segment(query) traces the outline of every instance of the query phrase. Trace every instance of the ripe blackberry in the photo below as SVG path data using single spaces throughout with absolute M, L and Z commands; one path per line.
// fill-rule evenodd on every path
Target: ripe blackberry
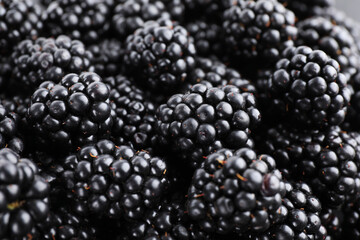
M 51 36 L 56 37 L 63 34 L 75 39 L 82 40 L 85 44 L 99 42 L 107 32 L 110 26 L 110 11 L 111 4 L 109 4 L 107 0 L 99 0 L 95 1 L 89 0 L 56 0 L 49 4 L 42 17 L 45 25 L 46 33 L 49 37 Z
M 23 151 L 24 147 L 24 144 L 22 139 L 20 135 L 19 126 L 20 118 L 16 113 L 8 111 L 8 110 L 4 105 L 0 104 L 0 149 L 5 148 L 9 148 L 13 150 L 15 152 L 19 154 Z M 1 101 L 0 101 L 1 104 L 3 102 Z
M 69 73 L 80 73 L 89 69 L 92 56 L 90 52 L 86 51 L 85 46 L 79 41 L 70 39 L 69 37 L 62 35 L 55 39 L 51 38 L 39 38 L 36 40 L 25 40 L 18 45 L 12 55 L 12 62 L 14 66 L 12 73 L 15 80 L 21 89 L 26 92 L 33 92 L 43 81 L 52 81 L 55 83 L 59 83 L 64 76 Z
M 360 191 L 360 180 L 358 172 L 359 167 L 360 138 L 358 134 L 342 132 L 339 127 L 334 127 L 324 130 L 310 130 L 312 131 L 297 130 L 290 126 L 279 125 L 277 127 L 268 129 L 266 135 L 263 139 L 265 149 L 263 151 L 273 154 L 277 161 L 277 166 L 281 169 L 285 169 L 289 178 L 302 180 L 310 185 L 315 194 L 321 201 L 325 207 L 337 207 L 344 203 L 346 198 L 358 195 Z
M 119 76 L 106 78 L 104 82 L 109 85 L 110 90 L 110 105 L 116 115 L 113 116 L 114 122 L 112 130 L 112 137 L 114 137 L 117 144 L 124 144 L 130 142 L 134 147 L 134 148 L 139 150 L 151 147 L 151 140 L 154 135 L 155 115 L 156 108 L 154 104 L 146 98 L 144 91 L 135 86 L 134 83 L 127 78 L 121 75 L 117 75 Z
M 8 56 L 0 56 L 0 94 L 1 94 L 5 93 L 7 89 L 6 86 L 9 84 L 11 76 L 12 67 Z
M 277 0 L 281 3 L 287 8 L 291 10 L 296 14 L 297 18 L 303 19 L 321 14 L 322 13 L 332 6 L 334 6 L 335 1 L 333 0 Z
M 24 158 L 20 158 L 17 154 L 10 149 L 5 148 L 0 150 L 0 200 L 0 213 L 1 228 L 0 235 L 1 239 L 31 239 L 36 224 L 45 220 L 49 211 L 49 204 L 47 199 L 49 191 L 49 187 L 43 178 L 38 175 L 38 170 L 35 164 L 29 160 Z
M 348 239 L 359 240 L 360 238 L 360 207 L 359 200 L 358 198 L 355 202 L 349 203 L 343 207 L 344 217 L 344 221 L 342 225 L 343 229 L 342 233 L 342 239 Z
M 280 54 L 286 47 L 295 45 L 293 41 L 297 38 L 297 28 L 294 26 L 295 22 L 295 17 L 294 13 L 284 7 L 275 0 L 246 1 L 239 0 L 224 12 L 223 19 L 224 42 L 228 54 L 235 57 L 237 61 L 246 62 L 253 60 L 256 64 L 265 64 L 270 65 L 280 58 Z
M 112 20 L 113 27 L 115 31 L 121 39 L 126 39 L 129 35 L 134 33 L 135 30 L 139 28 L 144 27 L 145 22 L 151 20 L 157 20 L 161 18 L 170 18 L 166 3 L 162 1 L 154 0 L 124 0 L 119 3 L 115 6 L 114 13 Z M 175 1 L 171 1 L 167 4 L 170 4 Z
M 256 107 L 255 97 L 251 93 L 243 92 L 237 87 L 231 85 L 213 88 L 202 84 L 196 84 L 186 94 L 176 94 L 171 97 L 166 104 L 162 104 L 157 111 L 158 122 L 157 123 L 157 131 L 160 143 L 170 147 L 177 154 L 193 167 L 198 167 L 207 155 L 223 147 L 236 148 L 245 146 L 252 143 L 249 137 L 251 129 L 255 127 L 260 120 L 260 113 Z
M 140 219 L 144 210 L 157 206 L 167 187 L 166 165 L 164 161 L 156 157 L 151 157 L 147 152 L 143 151 L 137 152 L 129 146 L 117 146 L 112 142 L 108 140 L 102 140 L 93 145 L 87 145 L 81 148 L 77 154 L 70 155 L 66 157 L 63 163 L 65 170 L 62 178 L 67 189 L 70 197 L 75 200 L 74 211 L 79 214 L 85 216 L 95 214 L 95 217 L 106 216 L 113 218 Z
M 109 100 L 110 91 L 107 86 L 97 74 L 89 72 L 85 72 L 79 75 L 75 74 L 68 74 L 57 84 L 47 81 L 41 84 L 39 88 L 32 94 L 31 104 L 28 109 L 26 117 L 37 138 L 38 144 L 44 150 L 48 147 L 56 147 L 52 150 L 74 149 L 88 142 L 95 142 L 99 139 L 109 137 L 113 122 Z
M 325 239 L 327 240 L 338 240 L 343 239 L 342 237 L 343 231 L 344 213 L 341 208 L 334 209 L 324 207 L 320 215 L 321 220 L 322 224 L 326 227 L 328 234 L 328 238 Z
M 296 48 L 292 47 L 286 49 L 283 54 L 283 58 L 277 62 L 275 71 L 270 78 L 268 87 L 269 99 L 272 106 L 271 110 L 277 112 L 279 117 L 286 118 L 298 124 L 297 127 L 321 127 L 334 125 L 338 125 L 343 122 L 351 94 L 347 86 L 347 78 L 341 73 L 339 65 L 336 61 L 328 57 L 326 53 L 320 50 L 313 50 L 309 47 L 301 46 Z
M 88 48 L 92 55 L 91 66 L 92 64 L 94 71 L 102 77 L 115 76 L 123 71 L 122 66 L 123 50 L 121 42 L 115 39 L 107 39 L 97 44 L 92 45 Z
M 4 95 L 0 95 L 0 102 L 3 106 L 9 113 L 13 113 L 17 114 L 20 119 L 24 118 L 26 116 L 27 108 L 30 106 L 31 100 L 29 97 L 26 97 L 21 95 L 17 95 L 9 97 L 10 96 Z
M 321 17 L 313 17 L 300 22 L 297 25 L 299 32 L 297 43 L 299 45 L 305 45 L 315 50 L 321 50 L 337 61 L 340 65 L 341 72 L 345 74 L 349 79 L 357 72 L 360 61 L 360 57 L 358 48 L 354 39 L 345 27 L 336 25 L 331 20 Z
M 188 73 L 195 67 L 195 62 L 194 57 L 196 53 L 192 38 L 188 36 L 188 32 L 181 26 L 164 26 L 160 23 L 149 21 L 143 27 L 138 29 L 131 35 L 127 38 L 125 48 L 124 62 L 129 75 L 132 75 L 141 85 L 151 89 L 156 92 L 161 92 L 165 93 L 174 92 L 178 86 L 187 80 Z
M 194 21 L 194 20 L 202 18 L 203 19 L 207 22 L 215 22 L 220 23 L 221 21 L 221 16 L 226 7 L 227 7 L 231 4 L 231 0 L 222 0 L 218 1 L 206 0 L 181 0 L 184 4 L 185 8 L 185 20 L 188 21 Z
M 205 21 L 201 20 L 197 20 L 186 25 L 186 28 L 189 33 L 194 39 L 195 46 L 197 50 L 197 53 L 201 56 L 208 57 L 212 55 L 220 56 L 222 54 L 221 35 L 221 27 L 217 24 L 213 23 L 209 23 Z
M 11 53 L 15 45 L 21 41 L 25 39 L 31 39 L 35 40 L 42 33 L 43 27 L 43 23 L 40 18 L 41 18 L 41 9 L 34 1 L 22 0 L 0 0 L 0 24 L 1 28 L 0 37 L 0 51 L 1 55 L 7 55 Z
M 350 104 L 348 107 L 347 115 L 343 124 L 343 128 L 346 130 L 351 130 L 356 131 L 360 130 L 359 122 L 360 120 L 360 72 L 353 77 L 349 83 L 352 94 Z
M 193 179 L 192 184 L 189 189 L 187 208 L 190 218 L 198 224 L 205 232 L 211 233 L 215 232 L 221 234 L 235 233 L 239 234 L 254 233 L 260 233 L 268 230 L 272 224 L 272 218 L 278 215 L 279 207 L 281 207 L 282 196 L 285 191 L 285 185 L 281 178 L 281 173 L 275 169 L 275 160 L 271 157 L 267 155 L 257 156 L 253 150 L 248 148 L 242 148 L 236 151 L 222 149 L 208 156 L 200 168 L 196 170 Z

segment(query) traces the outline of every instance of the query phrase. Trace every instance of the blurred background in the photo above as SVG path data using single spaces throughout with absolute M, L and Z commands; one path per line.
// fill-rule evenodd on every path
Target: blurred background
M 336 0 L 336 4 L 338 8 L 343 10 L 344 11 L 351 17 L 358 21 L 360 21 L 360 15 L 359 11 L 360 7 L 360 0 Z

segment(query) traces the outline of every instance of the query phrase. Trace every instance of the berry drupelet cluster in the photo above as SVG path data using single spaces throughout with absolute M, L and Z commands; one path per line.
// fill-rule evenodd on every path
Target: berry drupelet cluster
M 188 74 L 195 66 L 195 62 L 194 57 L 196 53 L 192 38 L 188 36 L 186 29 L 179 25 L 164 25 L 161 23 L 150 21 L 145 24 L 144 27 L 138 29 L 131 35 L 127 38 L 125 46 L 124 63 L 127 69 L 127 73 L 132 75 L 138 83 L 146 88 L 151 88 L 152 91 L 166 93 L 171 92 L 187 80 Z
M 332 7 L 333 6 L 335 1 L 333 0 L 279 0 L 280 4 L 281 3 L 286 7 L 294 12 L 299 19 L 304 19 L 309 17 L 316 16 L 328 11 L 328 9 Z
M 287 48 L 283 53 L 283 58 L 277 62 L 275 70 L 269 80 L 268 87 L 268 95 L 272 105 L 271 111 L 277 112 L 279 117 L 286 118 L 298 124 L 298 127 L 320 127 L 338 125 L 344 121 L 348 104 L 350 101 L 351 93 L 347 85 L 347 78 L 340 71 L 340 67 L 337 61 L 333 60 L 324 52 L 320 50 L 314 50 L 305 46 Z
M 170 97 L 166 104 L 162 104 L 157 111 L 157 131 L 160 143 L 169 146 L 175 152 L 176 152 L 193 167 L 198 167 L 207 155 L 224 147 L 237 148 L 251 145 L 250 132 L 259 122 L 261 118 L 260 113 L 256 107 L 255 99 L 253 94 L 245 92 L 234 86 L 230 85 L 222 87 L 209 87 L 203 84 L 195 84 L 186 94 L 177 94 Z
M 58 84 L 48 81 L 41 84 L 31 97 L 31 104 L 28 109 L 26 117 L 30 126 L 36 134 L 38 143 L 42 149 L 53 146 L 58 149 L 67 148 L 74 149 L 88 142 L 95 142 L 100 139 L 108 137 L 112 127 L 113 121 L 109 99 L 110 91 L 107 85 L 103 83 L 100 76 L 91 72 L 85 72 L 79 75 L 73 74 L 65 75 Z

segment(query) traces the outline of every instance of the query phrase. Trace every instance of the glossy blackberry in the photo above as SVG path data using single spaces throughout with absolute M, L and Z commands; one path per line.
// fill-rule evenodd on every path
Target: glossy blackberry
M 167 5 L 163 1 L 151 0 L 126 0 L 119 3 L 115 6 L 114 13 L 112 20 L 113 27 L 115 31 L 121 39 L 125 39 L 137 29 L 143 27 L 146 21 L 153 20 L 157 20 L 160 18 L 170 18 L 169 12 L 167 12 Z
M 355 39 L 351 35 L 345 27 L 334 24 L 331 20 L 321 17 L 313 17 L 300 22 L 297 25 L 299 32 L 297 43 L 299 45 L 305 45 L 315 50 L 321 50 L 337 61 L 340 65 L 341 72 L 345 74 L 349 78 L 356 74 L 358 69 L 360 59 L 359 52 Z
M 0 149 L 5 148 L 9 148 L 13 150 L 13 151 L 17 153 L 21 153 L 23 151 L 24 147 L 24 143 L 20 133 L 19 128 L 20 116 L 13 112 L 10 112 L 3 104 L 2 106 L 2 101 L 0 101 Z
M 167 187 L 166 165 L 164 161 L 159 158 L 150 156 L 147 152 L 143 151 L 137 152 L 129 146 L 117 146 L 112 142 L 108 140 L 102 140 L 93 145 L 87 145 L 81 148 L 77 154 L 70 155 L 65 158 L 63 165 L 65 169 L 62 178 L 68 191 L 69 196 L 75 200 L 74 211 L 80 215 L 87 216 L 94 214 L 98 218 L 102 216 L 107 216 L 113 218 L 119 218 L 124 217 L 130 220 L 140 219 L 146 209 L 154 208 L 159 202 Z
M 277 0 L 281 3 L 287 8 L 295 12 L 297 18 L 302 19 L 315 16 L 320 14 L 327 10 L 327 8 L 328 8 L 334 5 L 335 1 L 333 0 L 282 0 Z
M 297 130 L 290 126 L 279 125 L 278 127 L 268 129 L 266 135 L 263 139 L 265 147 L 264 151 L 273 154 L 277 161 L 277 166 L 281 169 L 285 169 L 288 176 L 294 179 L 302 180 L 310 185 L 315 194 L 321 201 L 325 207 L 337 207 L 342 205 L 346 199 L 352 196 L 357 196 L 359 193 L 360 180 L 358 172 L 359 166 L 359 146 L 360 141 L 359 134 L 342 132 L 339 127 L 333 127 L 326 130 L 313 130 L 311 131 Z
M 359 240 L 360 238 L 360 205 L 358 199 L 354 202 L 352 202 L 347 204 L 343 207 L 344 217 L 344 221 L 342 224 L 343 231 L 342 232 L 342 239 L 350 239 Z
M 195 65 L 194 57 L 196 52 L 192 38 L 188 36 L 188 32 L 181 26 L 163 26 L 159 23 L 150 21 L 146 23 L 144 27 L 136 30 L 134 34 L 130 35 L 126 40 L 124 61 L 128 74 L 134 76 L 141 85 L 152 89 L 152 91 L 165 93 L 174 92 L 182 83 L 186 81 L 190 71 L 194 69 Z
M 309 47 L 301 46 L 296 48 L 292 47 L 286 49 L 283 54 L 283 58 L 276 63 L 276 68 L 269 80 L 268 90 L 271 103 L 273 108 L 271 110 L 277 112 L 279 117 L 288 119 L 296 123 L 298 127 L 322 127 L 330 125 L 338 125 L 344 121 L 348 103 L 349 103 L 351 94 L 347 86 L 347 79 L 344 74 L 340 73 L 340 67 L 338 62 L 327 56 L 326 53 L 320 50 L 313 50 Z
M 11 75 L 12 66 L 11 66 L 9 57 L 7 56 L 0 56 L 0 94 L 2 94 L 6 92 L 7 88 L 6 88 L 10 81 Z
M 1 213 L 0 216 L 1 226 L 0 237 L 3 239 L 20 239 L 31 238 L 36 224 L 45 220 L 49 211 L 49 204 L 47 199 L 49 191 L 49 187 L 43 178 L 38 175 L 38 170 L 35 164 L 29 160 L 24 158 L 20 158 L 16 153 L 9 149 L 5 148 L 0 150 L 0 200 L 0 209 Z
M 12 55 L 12 62 L 14 66 L 12 73 L 15 80 L 21 89 L 26 92 L 33 92 L 43 81 L 52 81 L 57 84 L 61 81 L 62 77 L 69 73 L 80 73 L 89 70 L 90 64 L 92 57 L 91 53 L 86 50 L 84 44 L 79 41 L 70 39 L 69 37 L 62 35 L 55 39 L 51 38 L 39 38 L 36 40 L 25 40 L 18 45 Z
M 119 76 L 106 78 L 104 82 L 110 86 L 110 104 L 115 113 L 112 131 L 112 137 L 114 137 L 117 144 L 124 144 L 129 142 L 133 145 L 135 149 L 141 150 L 151 147 L 151 140 L 154 135 L 155 115 L 156 107 L 151 101 L 146 98 L 144 91 L 135 86 L 134 83 L 127 78 L 121 75 L 117 75 Z
M 13 113 L 17 114 L 20 119 L 24 118 L 26 116 L 27 108 L 30 106 L 31 100 L 29 97 L 26 97 L 21 95 L 17 95 L 9 97 L 10 96 L 4 95 L 0 95 L 0 102 L 3 106 L 9 113 Z
M 259 122 L 261 118 L 260 113 L 256 107 L 255 97 L 251 93 L 243 92 L 237 87 L 231 85 L 213 88 L 202 84 L 196 84 L 186 94 L 176 94 L 169 98 L 166 104 L 162 104 L 157 111 L 157 131 L 160 143 L 170 147 L 177 154 L 193 167 L 198 167 L 207 155 L 215 151 L 224 147 L 235 148 L 243 147 L 250 143 L 249 135 L 251 131 Z
M 222 149 L 208 156 L 200 168 L 196 170 L 189 190 L 187 208 L 190 218 L 194 221 L 206 232 L 210 233 L 215 232 L 221 234 L 235 233 L 239 234 L 254 233 L 260 233 L 268 230 L 272 224 L 272 218 L 277 215 L 282 203 L 282 196 L 285 191 L 285 185 L 281 178 L 280 172 L 275 169 L 275 160 L 271 157 L 267 155 L 263 155 L 257 156 L 253 150 L 248 148 L 242 148 L 236 151 Z
M 348 86 L 351 90 L 352 95 L 351 98 L 350 104 L 348 108 L 347 114 L 344 122 L 342 126 L 346 130 L 352 131 L 350 130 L 356 131 L 360 130 L 359 122 L 360 120 L 360 72 L 353 77 L 349 83 L 350 86 Z
M 99 0 L 95 1 L 91 0 L 56 0 L 49 4 L 42 17 L 45 24 L 46 34 L 49 36 L 56 37 L 63 34 L 75 39 L 80 40 L 87 44 L 97 42 L 104 38 L 110 26 L 110 10 L 111 4 L 109 4 L 107 0 Z
M 102 77 L 115 76 L 123 71 L 122 66 L 123 51 L 123 47 L 121 42 L 115 39 L 106 39 L 99 43 L 92 45 L 88 48 L 92 55 L 91 65 L 93 66 L 93 70 Z
M 341 207 L 339 208 L 333 209 L 324 207 L 320 215 L 321 220 L 322 224 L 326 227 L 328 234 L 328 238 L 325 239 L 327 240 L 338 240 L 343 239 L 342 236 L 343 232 L 344 214 Z M 353 238 L 348 238 L 351 239 Z
M 189 33 L 194 39 L 195 46 L 197 50 L 197 53 L 201 56 L 208 57 L 212 55 L 220 56 L 222 54 L 221 33 L 221 26 L 217 24 L 213 23 L 208 23 L 202 20 L 197 20 L 186 25 L 186 28 Z
M 223 19 L 224 42 L 228 54 L 235 57 L 237 61 L 246 62 L 252 60 L 256 62 L 255 64 L 265 64 L 270 65 L 280 58 L 281 53 L 286 47 L 294 45 L 294 41 L 297 36 L 297 28 L 294 26 L 295 22 L 295 14 L 281 5 L 281 4 L 274 0 L 243 1 L 239 0 L 224 12 Z
M 0 51 L 1 55 L 8 54 L 12 52 L 14 46 L 21 41 L 25 39 L 31 39 L 35 40 L 42 33 L 43 27 L 43 23 L 40 18 L 41 18 L 41 9 L 34 1 L 24 0 L 17 0 L 13 1 L 9 0 L 0 0 L 0 24 L 1 28 L 0 37 Z
M 97 74 L 89 72 L 85 72 L 79 75 L 75 74 L 68 74 L 57 84 L 47 81 L 41 84 L 39 88 L 33 93 L 30 106 L 28 109 L 26 117 L 37 138 L 38 144 L 44 150 L 48 147 L 54 147 L 54 150 L 74 149 L 88 142 L 95 142 L 99 139 L 109 137 L 113 123 L 109 99 L 110 91 L 107 86 Z

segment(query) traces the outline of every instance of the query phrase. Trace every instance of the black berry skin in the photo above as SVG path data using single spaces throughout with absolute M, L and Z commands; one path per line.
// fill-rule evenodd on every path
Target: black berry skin
M 114 122 L 112 130 L 112 136 L 117 144 L 122 144 L 129 143 L 137 150 L 147 149 L 151 147 L 152 143 L 151 139 L 155 136 L 154 126 L 156 121 L 155 116 L 156 107 L 153 102 L 147 99 L 145 92 L 134 85 L 134 82 L 121 75 L 117 75 L 119 76 L 106 78 L 104 82 L 110 86 L 110 104 L 114 114 Z
M 1 104 L 2 102 L 1 100 L 0 102 L 0 149 L 5 148 L 9 148 L 13 150 L 15 152 L 19 154 L 24 150 L 24 144 L 21 136 L 20 135 L 19 126 L 20 119 L 19 115 L 14 112 L 10 112 L 5 106 Z
M 33 92 L 43 81 L 51 81 L 58 84 L 64 76 L 69 73 L 80 73 L 84 71 L 88 71 L 91 64 L 92 54 L 86 50 L 84 44 L 77 40 L 73 40 L 64 35 L 62 35 L 56 38 L 44 38 L 42 37 L 35 40 L 25 40 L 18 44 L 11 56 L 11 60 L 13 65 L 12 75 L 19 86 L 24 92 Z
M 124 49 L 122 43 L 116 39 L 106 39 L 99 43 L 91 45 L 88 49 L 92 54 L 92 58 L 91 63 L 93 71 L 103 77 L 114 76 L 118 74 L 123 71 L 122 62 Z
M 299 19 L 304 19 L 310 17 L 316 16 L 323 13 L 327 11 L 327 9 L 335 5 L 333 0 L 279 0 L 280 4 L 281 3 L 287 8 L 293 11 Z
M 186 94 L 176 94 L 169 98 L 166 104 L 162 104 L 157 110 L 157 131 L 160 143 L 168 146 L 183 159 L 193 167 L 198 167 L 207 155 L 215 151 L 224 147 L 235 148 L 246 146 L 251 142 L 249 136 L 251 129 L 255 127 L 261 118 L 260 113 L 256 107 L 255 97 L 251 93 L 243 92 L 237 87 L 230 85 L 222 87 L 208 87 L 202 84 L 196 84 Z
M 263 138 L 263 142 L 265 146 L 264 151 L 271 154 L 276 158 L 278 168 L 282 170 L 284 175 L 288 175 L 288 178 L 301 180 L 310 185 L 315 195 L 320 199 L 323 206 L 332 208 L 341 206 L 346 200 L 358 195 L 360 190 L 359 165 L 359 148 L 360 138 L 358 133 L 352 132 L 348 133 L 344 132 L 338 127 L 334 127 L 324 130 L 313 130 L 311 131 L 297 130 L 290 126 L 281 125 L 277 127 L 268 129 L 266 134 Z
M 0 213 L 1 228 L 0 233 L 1 239 L 27 239 L 34 231 L 35 225 L 45 220 L 49 211 L 49 204 L 47 199 L 49 192 L 49 185 L 43 178 L 39 176 L 37 166 L 31 161 L 25 158 L 21 158 L 14 152 L 10 149 L 5 148 L 0 150 Z
M 47 146 L 52 146 L 61 151 L 64 148 L 75 149 L 85 143 L 91 142 L 95 142 L 99 139 L 108 137 L 112 128 L 113 122 L 109 100 L 110 91 L 107 85 L 103 83 L 100 76 L 91 72 L 85 72 L 79 75 L 75 74 L 69 74 L 63 77 L 61 81 L 57 84 L 48 81 L 41 84 L 37 90 L 33 93 L 30 106 L 27 112 L 27 119 L 34 132 L 39 145 L 45 150 Z
M 106 35 L 110 25 L 111 1 L 101 0 L 96 1 L 90 0 L 55 0 L 47 7 L 42 16 L 44 22 L 46 34 L 50 37 L 56 37 L 63 34 L 75 39 L 80 40 L 87 44 L 98 42 Z
M 107 216 L 113 218 L 124 218 L 128 220 L 136 220 L 141 218 L 145 210 L 153 208 L 157 206 L 168 185 L 165 162 L 159 158 L 150 156 L 147 152 L 143 151 L 138 152 L 127 146 L 117 146 L 112 142 L 108 140 L 102 140 L 93 145 L 86 145 L 79 150 L 77 154 L 70 155 L 64 159 L 63 165 L 65 170 L 63 174 L 62 179 L 68 191 L 69 197 L 75 201 L 74 207 L 74 211 L 80 215 L 87 216 L 95 213 L 94 217 L 98 218 L 102 216 Z
M 360 116 L 360 73 L 357 73 L 351 80 L 349 83 L 349 86 L 351 89 L 352 94 L 350 104 L 349 103 L 347 114 L 344 122 L 342 125 L 343 129 L 349 131 L 358 131 L 360 128 L 359 124 Z
M 347 88 L 347 78 L 340 71 L 339 63 L 327 56 L 326 53 L 320 50 L 314 50 L 305 46 L 296 47 L 291 47 L 286 49 L 283 54 L 283 58 L 277 62 L 275 70 L 269 80 L 268 89 L 269 99 L 273 107 L 271 110 L 277 112 L 279 117 L 293 122 L 297 124 L 295 126 L 303 128 L 312 128 L 330 126 L 335 126 L 341 124 L 344 120 L 351 94 L 349 88 Z
M 176 26 L 166 24 L 166 26 L 160 23 L 149 21 L 143 27 L 136 30 L 134 34 L 130 35 L 126 40 L 124 62 L 128 74 L 134 76 L 139 83 L 146 88 L 150 88 L 153 91 L 168 94 L 175 91 L 183 82 L 187 81 L 188 73 L 194 68 L 195 64 L 194 57 L 196 53 L 192 38 L 188 36 L 186 29 L 178 25 Z
M 344 214 L 344 221 L 342 224 L 342 236 L 340 236 L 344 239 L 350 239 L 359 240 L 360 238 L 360 211 L 359 200 L 357 197 L 356 201 L 346 204 L 342 209 L 342 210 Z
M 294 26 L 295 22 L 295 17 L 294 13 L 287 9 L 282 5 L 276 1 L 270 0 L 248 1 L 237 0 L 230 8 L 224 11 L 222 28 L 224 32 L 224 43 L 227 49 L 227 53 L 235 57 L 237 61 L 246 62 L 250 60 L 254 60 L 258 64 L 262 62 L 268 64 L 276 62 L 280 57 L 281 52 L 288 46 L 293 46 L 297 35 L 297 28 Z
M 312 17 L 299 22 L 297 25 L 299 32 L 298 40 L 296 41 L 297 45 L 305 45 L 310 47 L 315 50 L 321 50 L 323 51 L 338 62 L 340 66 L 341 72 L 345 74 L 349 78 L 356 74 L 358 69 L 360 56 L 359 55 L 359 50 L 355 40 L 349 31 L 343 26 L 337 25 L 329 19 L 321 17 Z
M 261 233 L 268 230 L 272 225 L 272 218 L 276 216 L 282 204 L 282 196 L 285 192 L 285 185 L 281 178 L 281 173 L 275 169 L 275 160 L 271 157 L 267 155 L 263 155 L 257 156 L 253 150 L 248 148 L 242 148 L 236 151 L 222 149 L 208 156 L 200 168 L 195 171 L 188 195 L 187 208 L 190 218 L 198 224 L 205 232 L 212 233 L 226 234 L 233 233 L 240 234 L 255 233 Z
M 25 39 L 37 39 L 42 32 L 43 28 L 43 23 L 41 20 L 41 7 L 32 1 L 22 0 L 12 1 L 14 0 L 2 0 L 0 3 L 0 23 L 1 27 L 0 40 L 0 51 L 1 55 L 6 54 L 6 55 L 12 52 L 14 46 L 21 41 Z

